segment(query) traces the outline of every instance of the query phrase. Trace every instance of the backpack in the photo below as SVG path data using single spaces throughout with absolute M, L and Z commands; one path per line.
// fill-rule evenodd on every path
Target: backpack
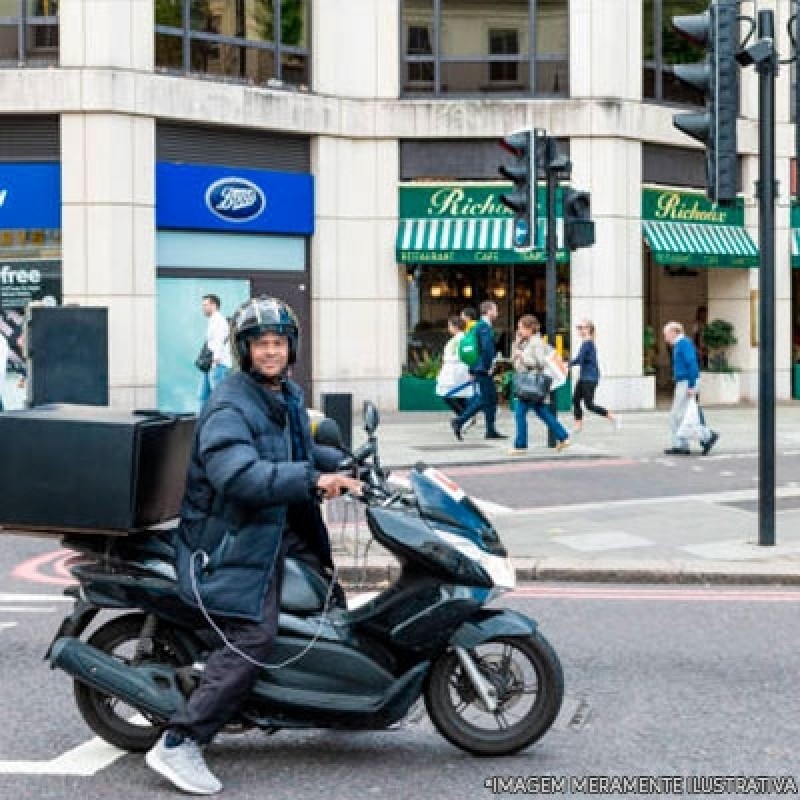
M 469 367 L 475 366 L 478 362 L 480 354 L 480 345 L 478 335 L 478 324 L 475 324 L 463 335 L 459 343 L 458 350 L 458 355 L 460 360 Z

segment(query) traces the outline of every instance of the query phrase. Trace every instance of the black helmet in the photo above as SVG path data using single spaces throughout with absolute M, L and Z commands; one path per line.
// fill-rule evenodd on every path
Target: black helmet
M 248 342 L 268 332 L 286 336 L 289 342 L 289 364 L 293 364 L 296 359 L 299 335 L 299 325 L 293 310 L 285 303 L 277 298 L 261 295 L 247 301 L 236 310 L 231 320 L 231 337 L 233 341 L 233 352 L 243 371 L 249 371 L 251 365 Z

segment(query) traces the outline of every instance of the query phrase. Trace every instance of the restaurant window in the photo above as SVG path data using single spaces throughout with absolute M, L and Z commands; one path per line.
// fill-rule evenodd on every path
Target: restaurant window
M 700 14 L 707 10 L 708 0 L 643 0 L 643 99 L 682 105 L 704 105 L 704 99 L 701 91 L 683 83 L 675 76 L 673 68 L 674 64 L 683 64 L 703 61 L 703 50 L 686 40 L 672 29 L 671 21 L 673 16 Z
M 59 62 L 59 0 L 0 0 L 0 66 L 12 67 L 29 66 L 51 66 Z
M 401 18 L 402 86 L 404 94 L 464 95 L 491 94 L 565 96 L 569 95 L 568 0 L 417 0 L 402 0 Z
M 161 71 L 212 76 L 219 79 L 272 87 L 290 86 L 305 89 L 309 87 L 309 40 L 310 0 L 155 0 L 155 66 Z

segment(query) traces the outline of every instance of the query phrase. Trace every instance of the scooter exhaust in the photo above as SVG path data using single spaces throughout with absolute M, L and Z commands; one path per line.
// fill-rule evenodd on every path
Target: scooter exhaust
M 76 638 L 64 636 L 55 642 L 50 653 L 51 667 L 61 669 L 79 681 L 119 699 L 138 710 L 164 720 L 168 719 L 186 704 L 185 698 L 178 686 L 175 670 L 169 667 L 151 664 L 138 666 L 128 665 Z

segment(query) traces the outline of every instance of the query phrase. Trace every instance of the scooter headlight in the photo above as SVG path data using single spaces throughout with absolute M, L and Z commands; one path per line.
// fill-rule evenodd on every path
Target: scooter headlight
M 459 535 L 436 529 L 436 533 L 450 546 L 466 557 L 474 561 L 480 565 L 491 579 L 496 589 L 507 591 L 513 590 L 516 586 L 516 573 L 510 557 L 494 555 L 486 552 L 469 540 Z

